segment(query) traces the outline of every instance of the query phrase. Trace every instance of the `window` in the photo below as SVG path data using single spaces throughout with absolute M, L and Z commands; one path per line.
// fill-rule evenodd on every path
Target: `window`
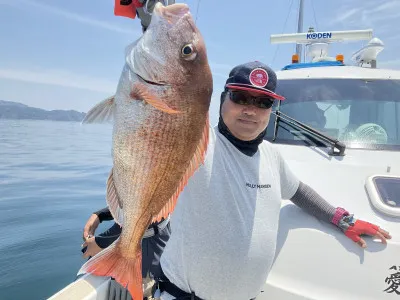
M 376 209 L 385 214 L 392 217 L 400 217 L 400 201 L 399 197 L 400 193 L 400 177 L 391 175 L 375 175 L 367 178 L 365 186 L 366 190 L 371 202 Z
M 380 197 L 380 200 L 385 204 L 389 206 L 394 207 L 400 208 L 400 197 L 399 199 L 400 191 L 400 178 L 382 177 L 375 177 L 373 180 L 377 191 Z
M 320 131 L 329 136 L 345 143 L 347 148 L 378 149 L 400 149 L 400 80 L 392 80 L 388 79 L 380 80 L 345 79 L 289 79 L 279 81 L 276 92 L 285 96 L 286 100 L 282 101 L 279 108 L 281 112 Z M 279 122 L 277 128 L 276 143 L 290 143 L 299 144 L 310 143 L 298 129 Z M 267 131 L 266 140 L 273 140 L 276 116 L 272 115 Z M 278 109 L 278 101 L 276 101 L 273 110 Z M 319 144 L 315 141 L 316 146 L 322 146 L 323 143 Z

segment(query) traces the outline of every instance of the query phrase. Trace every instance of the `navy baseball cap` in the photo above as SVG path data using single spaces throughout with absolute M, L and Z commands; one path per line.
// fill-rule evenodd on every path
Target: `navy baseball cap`
M 275 99 L 280 100 L 284 100 L 284 97 L 275 93 L 277 82 L 277 77 L 275 72 L 271 68 L 264 64 L 258 61 L 254 61 L 239 65 L 233 68 L 229 74 L 229 77 L 226 82 L 225 87 L 227 89 L 248 91 L 255 92 L 260 94 L 267 95 Z

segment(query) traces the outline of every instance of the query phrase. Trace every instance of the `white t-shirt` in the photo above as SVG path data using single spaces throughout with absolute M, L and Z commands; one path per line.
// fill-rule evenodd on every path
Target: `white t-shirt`
M 242 153 L 223 136 L 216 127 L 210 129 L 209 145 L 204 165 L 200 167 L 189 181 L 179 198 L 174 212 L 171 217 L 171 235 L 161 258 L 162 269 L 171 282 L 184 291 L 189 292 L 194 291 L 198 297 L 208 300 L 248 300 L 257 296 L 265 282 L 273 261 L 275 253 L 281 199 L 289 199 L 295 194 L 300 181 L 295 177 L 272 144 L 264 140 L 255 155 L 250 157 Z M 170 295 L 163 293 L 161 300 L 174 299 Z

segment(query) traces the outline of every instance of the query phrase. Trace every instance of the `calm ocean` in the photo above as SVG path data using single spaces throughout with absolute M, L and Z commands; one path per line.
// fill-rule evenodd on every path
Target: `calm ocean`
M 0 120 L 0 300 L 19 299 L 44 299 L 50 296 L 74 280 L 79 269 L 84 260 L 81 256 L 82 230 L 85 223 L 92 212 L 106 206 L 105 197 L 105 184 L 111 165 L 111 125 L 80 125 L 80 123 L 64 122 L 14 120 Z M 109 221 L 100 225 L 97 234 L 112 225 Z

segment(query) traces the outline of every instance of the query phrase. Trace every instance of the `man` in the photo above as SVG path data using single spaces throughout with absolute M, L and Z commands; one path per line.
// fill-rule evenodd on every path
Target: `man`
M 276 148 L 264 139 L 271 112 L 273 101 L 285 99 L 274 92 L 277 84 L 276 72 L 260 62 L 249 62 L 233 68 L 226 82 L 225 89 L 221 96 L 220 117 L 217 127 L 210 129 L 210 139 L 205 162 L 190 179 L 180 196 L 174 211 L 171 216 L 171 235 L 160 260 L 163 273 L 159 286 L 162 300 L 182 299 L 231 300 L 243 300 L 256 298 L 266 280 L 274 258 L 281 199 L 289 199 L 307 212 L 321 220 L 335 225 L 360 246 L 365 247 L 365 241 L 359 237 L 362 233 L 380 238 L 383 243 L 390 237 L 389 233 L 370 223 L 357 220 L 344 209 L 333 207 L 323 199 L 310 187 L 300 181 L 291 171 Z
M 332 223 L 345 232 L 347 236 L 365 248 L 365 243 L 359 236 L 364 233 L 380 238 L 384 244 L 390 236 L 387 232 L 372 224 L 355 219 L 344 209 L 332 207 L 308 186 L 298 180 L 291 172 L 277 150 L 263 139 L 268 125 L 273 100 L 283 100 L 283 97 L 274 93 L 277 81 L 275 73 L 269 67 L 257 62 L 239 65 L 231 71 L 221 98 L 220 119 L 217 128 L 211 129 L 210 142 L 205 163 L 193 176 L 181 194 L 171 220 L 172 233 L 161 258 L 161 265 L 165 274 L 160 277 L 162 281 L 159 285 L 163 300 L 176 299 L 250 299 L 257 296 L 266 279 L 274 257 L 280 204 L 281 199 L 291 199 L 294 203 L 319 219 Z M 142 28 L 144 32 L 151 20 L 151 13 L 142 17 L 156 1 L 144 0 L 122 1 L 116 0 L 116 15 L 134 18 L 137 14 L 142 21 Z M 118 5 L 131 5 L 135 10 L 135 14 L 125 10 L 118 12 Z

